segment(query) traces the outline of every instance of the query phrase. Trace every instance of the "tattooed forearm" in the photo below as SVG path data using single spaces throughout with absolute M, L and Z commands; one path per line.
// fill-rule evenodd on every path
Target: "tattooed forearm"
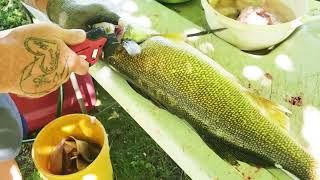
M 24 44 L 26 51 L 32 55 L 32 60 L 28 65 L 23 68 L 21 77 L 19 82 L 21 91 L 27 94 L 40 94 L 47 93 L 51 91 L 60 83 L 65 80 L 68 75 L 69 71 L 66 59 L 66 63 L 61 65 L 59 62 L 60 56 L 60 49 L 59 45 L 56 41 L 52 40 L 48 40 L 34 37 L 30 37 L 25 39 Z

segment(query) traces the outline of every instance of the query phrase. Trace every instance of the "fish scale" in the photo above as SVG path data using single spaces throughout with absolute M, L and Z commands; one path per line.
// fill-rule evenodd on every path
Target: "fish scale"
M 142 52 L 139 56 L 130 57 L 123 48 L 118 48 L 114 55 L 108 58 L 108 62 L 117 70 L 126 76 L 130 82 L 153 100 L 160 103 L 169 111 L 188 121 L 198 132 L 204 131 L 229 143 L 239 148 L 244 151 L 253 153 L 261 158 L 280 165 L 285 169 L 291 172 L 301 179 L 315 179 L 315 162 L 312 156 L 298 144 L 282 129 L 264 116 L 259 109 L 257 104 L 244 88 L 236 81 L 234 77 L 211 59 L 189 45 L 185 43 L 170 40 L 160 37 L 153 37 L 141 44 Z

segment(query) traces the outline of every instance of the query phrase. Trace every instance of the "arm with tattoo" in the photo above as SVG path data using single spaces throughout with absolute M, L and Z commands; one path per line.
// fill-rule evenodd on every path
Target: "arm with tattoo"
M 63 83 L 68 80 L 70 73 L 74 72 L 78 74 L 86 74 L 88 70 L 88 63 L 75 54 L 67 45 L 79 44 L 85 40 L 85 32 L 81 30 L 64 29 L 52 24 L 36 24 L 18 27 L 14 29 L 2 38 L 0 33 L 0 93 L 5 92 L 9 92 L 24 96 L 35 97 L 42 96 L 53 91 Z M 76 19 L 75 17 L 67 18 L 61 26 L 65 28 L 83 28 L 88 19 L 98 16 L 104 17 L 110 21 L 118 22 L 119 18 L 114 11 L 115 7 L 111 4 L 103 0 L 95 0 L 93 4 L 89 3 L 85 3 L 81 0 L 21 0 L 47 14 L 47 9 L 51 9 L 52 15 L 58 15 L 62 13 L 67 13 L 61 5 L 68 5 L 79 8 L 79 14 L 85 14 L 85 17 L 81 17 L 78 22 L 69 22 L 68 19 Z M 51 6 L 48 8 L 48 1 L 50 1 Z
M 0 92 L 9 92 L 30 97 L 38 97 L 49 93 L 55 90 L 63 83 L 68 80 L 70 73 L 74 72 L 78 74 L 86 74 L 88 69 L 88 64 L 72 51 L 67 45 L 77 44 L 83 42 L 86 36 L 84 31 L 80 30 L 65 30 L 54 24 L 43 23 L 23 26 L 13 29 L 9 34 L 2 38 L 0 38 L 0 51 L 6 53 L 0 53 Z

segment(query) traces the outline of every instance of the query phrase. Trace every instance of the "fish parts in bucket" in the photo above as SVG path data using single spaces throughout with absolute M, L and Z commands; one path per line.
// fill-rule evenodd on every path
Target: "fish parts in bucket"
M 51 173 L 58 175 L 72 174 L 86 168 L 91 162 L 93 162 L 100 152 L 101 148 L 98 144 L 92 143 L 84 140 L 80 140 L 72 136 L 62 139 L 62 140 L 54 149 L 50 155 L 50 159 L 48 164 L 48 168 Z
M 111 66 L 127 77 L 129 82 L 141 92 L 171 112 L 188 121 L 197 131 L 200 135 L 205 134 L 209 134 L 211 138 L 219 140 L 274 164 L 279 165 L 302 179 L 316 179 L 315 171 L 316 165 L 313 157 L 290 137 L 284 129 L 273 121 L 272 116 L 282 121 L 288 117 L 282 112 L 283 108 L 265 99 L 256 96 L 243 87 L 236 81 L 234 77 L 217 64 L 211 59 L 186 43 L 174 41 L 160 37 L 153 37 L 141 44 L 142 52 L 140 55 L 133 57 L 129 56 L 123 48 L 119 48 L 114 55 L 107 59 Z M 271 115 L 264 112 L 272 112 Z M 208 143 L 208 138 L 204 140 Z

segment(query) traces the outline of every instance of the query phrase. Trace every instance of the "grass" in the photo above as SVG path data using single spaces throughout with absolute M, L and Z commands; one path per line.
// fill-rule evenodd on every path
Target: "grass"
M 22 8 L 22 6 L 20 2 L 19 4 L 19 0 L 0 0 L 0 31 L 5 29 L 12 28 L 28 23 L 28 19 L 25 13 L 25 12 Z
M 108 134 L 110 147 L 111 149 L 110 154 L 114 172 L 114 179 L 125 180 L 146 179 L 150 180 L 155 179 L 178 179 L 183 180 L 189 178 L 174 162 L 153 140 L 120 106 L 99 84 L 95 83 L 97 97 L 100 105 L 89 114 L 96 116 L 103 124 Z M 36 180 L 40 179 L 38 172 L 35 170 L 31 156 L 31 150 L 32 144 L 24 144 L 20 153 L 16 160 L 17 160 L 21 171 L 26 180 Z
M 31 155 L 32 143 L 27 143 L 22 145 L 19 155 L 16 158 L 17 164 L 18 162 L 19 167 L 24 179 L 27 180 L 41 180 L 41 179 L 38 172 L 35 168 L 33 163 Z

